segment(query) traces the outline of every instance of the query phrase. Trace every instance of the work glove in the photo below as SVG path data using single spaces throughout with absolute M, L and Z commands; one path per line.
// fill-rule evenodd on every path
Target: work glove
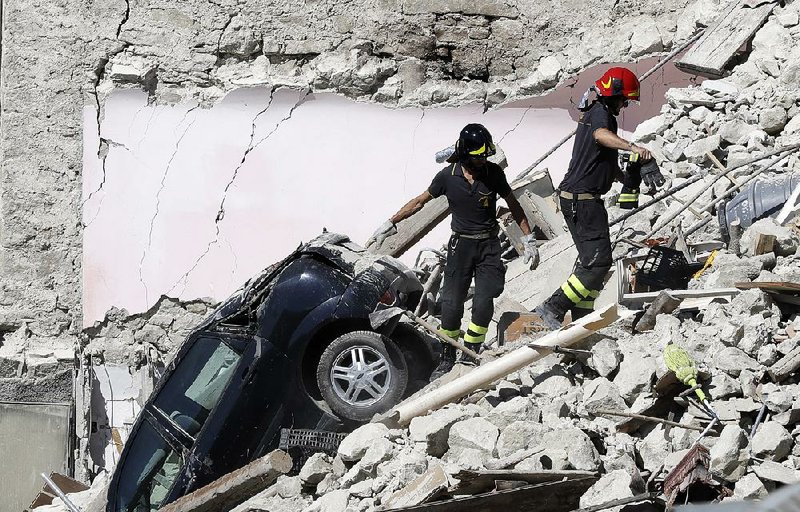
M 522 236 L 521 240 L 524 248 L 523 259 L 524 264 L 528 265 L 529 263 L 531 269 L 535 269 L 538 266 L 540 259 L 538 248 L 536 245 L 536 235 L 532 233 L 527 235 Z
M 651 191 L 656 190 L 664 184 L 666 180 L 661 173 L 655 160 L 652 159 L 642 164 L 641 173 L 642 181 Z
M 388 220 L 382 224 L 368 240 L 366 244 L 366 248 L 369 249 L 373 246 L 378 250 L 386 238 L 397 233 L 397 229 L 395 225 L 391 220 Z

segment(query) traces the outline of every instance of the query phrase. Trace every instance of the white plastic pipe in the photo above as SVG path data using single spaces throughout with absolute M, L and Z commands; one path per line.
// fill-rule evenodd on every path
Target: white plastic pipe
M 618 313 L 616 304 L 612 304 L 541 338 L 536 340 L 536 345 L 543 348 L 534 348 L 523 346 L 493 361 L 481 365 L 467 374 L 421 396 L 408 399 L 377 420 L 391 427 L 407 425 L 413 418 L 437 409 L 514 372 L 548 355 L 553 352 L 542 347 L 549 346 L 566 347 L 583 339 L 600 329 L 612 324 L 621 317 Z
M 792 212 L 796 210 L 800 209 L 800 183 L 795 188 L 787 201 L 776 218 L 776 222 L 781 225 L 783 225 L 789 217 Z

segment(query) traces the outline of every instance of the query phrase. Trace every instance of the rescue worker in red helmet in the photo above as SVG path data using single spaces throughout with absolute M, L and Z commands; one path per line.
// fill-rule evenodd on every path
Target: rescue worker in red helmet
M 621 178 L 617 150 L 626 150 L 635 154 L 642 163 L 652 159 L 649 151 L 619 137 L 616 117 L 630 101 L 638 101 L 640 96 L 640 84 L 634 73 L 623 67 L 614 67 L 605 72 L 584 97 L 579 107 L 582 112 L 579 118 L 571 160 L 566 174 L 558 188 L 561 210 L 578 252 L 578 256 L 573 272 L 551 296 L 534 310 L 551 330 L 560 328 L 568 310 L 573 320 L 589 314 L 594 308 L 594 302 L 603 287 L 606 275 L 612 264 L 612 252 L 607 213 L 601 196 L 609 191 L 615 178 Z M 596 98 L 589 104 L 589 93 L 596 92 Z M 663 176 L 659 181 L 663 184 Z
M 410 201 L 377 230 L 367 243 L 367 247 L 380 246 L 385 238 L 397 232 L 395 224 L 419 211 L 425 203 L 436 197 L 446 195 L 452 215 L 451 221 L 452 235 L 449 240 L 442 292 L 442 312 L 440 333 L 455 340 L 463 334 L 466 347 L 480 353 L 493 313 L 493 299 L 499 296 L 504 289 L 505 269 L 501 260 L 501 249 L 498 237 L 499 227 L 496 218 L 496 201 L 498 196 L 504 199 L 523 233 L 524 261 L 535 268 L 539 259 L 536 241 L 522 208 L 516 199 L 501 167 L 487 160 L 496 151 L 490 132 L 481 124 L 468 124 L 461 131 L 452 156 L 447 160 L 450 164 L 437 173 L 428 189 Z M 443 343 L 440 364 L 434 374 L 434 378 L 452 369 L 456 359 L 455 347 Z M 466 297 L 474 277 L 475 283 L 471 320 L 465 333 L 460 330 Z M 461 361 L 475 364 L 466 356 Z

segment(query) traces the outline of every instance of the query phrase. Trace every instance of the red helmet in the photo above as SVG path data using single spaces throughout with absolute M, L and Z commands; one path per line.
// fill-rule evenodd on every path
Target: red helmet
M 627 68 L 618 67 L 614 67 L 606 71 L 600 79 L 595 82 L 596 91 L 601 96 L 607 97 L 616 96 L 622 96 L 627 100 L 634 100 L 638 101 L 640 97 L 640 86 L 639 81 L 635 74 Z

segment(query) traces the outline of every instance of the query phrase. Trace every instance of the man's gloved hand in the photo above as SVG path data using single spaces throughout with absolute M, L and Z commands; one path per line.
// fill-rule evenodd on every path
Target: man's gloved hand
M 368 249 L 375 245 L 375 249 L 379 249 L 386 238 L 397 233 L 397 229 L 395 225 L 391 220 L 388 220 L 382 224 L 368 240 L 365 248 Z
M 661 173 L 655 160 L 651 159 L 643 164 L 641 170 L 641 174 L 642 182 L 649 187 L 650 190 L 655 190 L 662 186 L 666 181 L 664 177 Z
M 534 270 L 538 266 L 540 259 L 538 248 L 536 245 L 536 235 L 532 233 L 528 235 L 524 235 L 521 239 L 524 248 L 523 261 L 526 265 L 530 264 L 530 268 Z

